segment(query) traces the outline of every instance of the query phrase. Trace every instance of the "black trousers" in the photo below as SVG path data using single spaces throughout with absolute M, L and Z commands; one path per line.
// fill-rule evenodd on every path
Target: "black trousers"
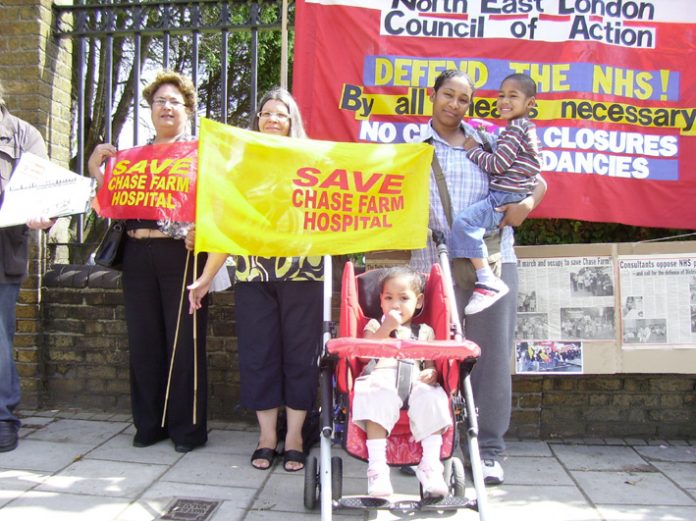
M 242 406 L 252 410 L 265 410 L 285 405 L 298 410 L 310 410 L 314 407 L 318 385 L 318 359 L 321 351 L 322 337 L 323 283 L 314 281 L 281 281 L 277 282 L 238 282 L 235 286 L 236 320 L 240 369 L 240 399 Z
M 165 239 L 129 239 L 124 250 L 123 285 L 130 357 L 130 375 L 132 414 L 136 430 L 135 441 L 150 443 L 168 437 L 178 444 L 201 445 L 207 441 L 207 378 L 206 353 L 207 297 L 203 303 L 203 307 L 197 311 L 197 348 L 194 350 L 193 329 L 193 317 L 188 312 L 188 292 L 182 293 L 183 277 L 186 269 L 188 286 L 193 280 L 193 253 L 188 257 L 183 240 Z M 174 362 L 169 394 L 165 428 L 161 427 L 169 369 L 173 352 Z M 197 377 L 196 415 L 194 420 L 194 381 Z M 206 256 L 199 255 L 198 272 L 202 271 Z M 197 369 L 194 363 L 194 351 L 196 351 Z M 177 335 L 177 319 L 179 317 L 179 330 Z M 176 338 L 176 350 L 172 349 Z

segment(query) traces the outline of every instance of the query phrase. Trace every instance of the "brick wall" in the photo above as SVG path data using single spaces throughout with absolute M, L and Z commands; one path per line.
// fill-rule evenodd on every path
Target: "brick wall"
M 580 437 L 596 438 L 600 437 L 695 438 L 696 434 L 696 376 L 667 375 L 597 376 L 514 376 L 513 414 L 510 435 L 525 438 Z M 84 408 L 129 412 L 127 347 L 119 274 L 95 267 L 61 265 L 46 274 L 44 330 L 46 341 L 45 357 L 46 361 L 44 408 Z M 214 295 L 211 301 L 207 350 L 209 373 L 209 406 L 211 419 L 229 419 L 237 416 L 239 382 L 234 317 L 234 291 Z
M 81 408 L 126 412 L 130 411 L 128 349 L 120 273 L 93 266 L 58 265 L 45 275 L 43 332 L 45 336 L 45 389 L 42 402 L 43 408 Z M 209 413 L 212 418 L 229 418 L 236 404 L 239 392 L 239 382 L 234 325 L 234 295 L 232 290 L 212 295 L 209 308 L 209 325 L 207 347 L 209 374 Z
M 510 434 L 524 438 L 580 437 L 585 438 L 607 438 L 630 437 L 661 439 L 692 438 L 696 435 L 696 375 L 672 375 L 668 374 L 650 375 L 628 374 L 624 375 L 542 376 L 513 376 L 513 413 Z

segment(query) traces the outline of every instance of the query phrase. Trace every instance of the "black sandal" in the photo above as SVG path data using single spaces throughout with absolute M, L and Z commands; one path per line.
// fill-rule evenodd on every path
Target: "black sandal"
M 266 470 L 270 469 L 273 465 L 275 458 L 277 454 L 275 450 L 270 448 L 257 448 L 253 453 L 250 459 L 250 463 L 253 468 L 260 470 Z M 254 464 L 254 460 L 264 460 L 268 462 L 268 466 L 259 466 Z
M 302 451 L 294 450 L 285 450 L 283 457 L 283 467 L 286 472 L 296 472 L 304 469 L 304 467 L 306 460 L 306 455 Z M 287 464 L 291 462 L 303 464 L 298 468 L 288 468 Z

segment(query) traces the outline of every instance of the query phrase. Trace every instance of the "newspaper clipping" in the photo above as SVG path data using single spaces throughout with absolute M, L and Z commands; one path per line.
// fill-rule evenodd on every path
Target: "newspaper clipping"
M 583 373 L 583 341 L 614 341 L 616 334 L 614 265 L 610 256 L 588 256 L 584 257 L 566 257 L 519 259 L 519 274 L 518 313 L 516 337 L 517 372 L 564 372 Z
M 571 340 L 613 340 L 615 336 L 614 309 L 615 303 L 613 259 L 608 256 L 589 256 L 585 257 L 519 259 L 519 270 L 518 317 L 516 335 L 517 340 L 544 340 L 548 339 Z
M 558 373 L 583 373 L 582 342 L 528 341 L 517 342 L 516 351 L 516 373 L 543 373 L 547 374 Z
M 0 211 L 0 227 L 14 226 L 26 223 L 29 219 L 37 217 L 60 217 L 83 213 L 89 209 L 92 198 L 95 194 L 96 183 L 94 179 L 78 175 L 30 152 L 24 152 L 4 191 Z
M 663 344 L 667 345 L 692 344 L 696 341 L 696 253 L 663 255 L 619 256 L 618 261 L 621 292 L 623 348 L 640 347 L 644 345 Z

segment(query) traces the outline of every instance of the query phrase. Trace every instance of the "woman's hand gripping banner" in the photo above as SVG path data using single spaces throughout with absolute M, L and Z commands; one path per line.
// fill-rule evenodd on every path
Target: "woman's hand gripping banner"
M 280 256 L 297 256 L 339 254 L 389 249 L 420 249 L 426 244 L 429 203 L 429 182 L 432 147 L 426 144 L 402 144 L 394 145 L 347 143 L 288 138 L 244 130 L 203 119 L 199 139 L 199 171 L 198 175 L 195 250 L 243 255 Z

